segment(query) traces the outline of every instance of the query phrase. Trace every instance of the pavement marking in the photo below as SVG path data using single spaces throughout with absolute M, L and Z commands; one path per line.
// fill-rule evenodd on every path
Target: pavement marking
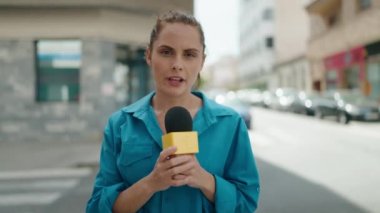
M 89 168 L 55 168 L 53 169 L 43 169 L 19 171 L 6 171 L 0 172 L 0 207 L 24 206 L 27 205 L 49 205 L 55 202 L 66 193 L 64 192 L 77 186 L 83 176 L 90 175 L 93 171 Z
M 77 168 L 73 169 L 69 168 L 62 168 L 60 169 L 41 169 L 33 170 L 11 171 L 6 171 L 0 172 L 0 180 L 19 179 L 45 178 L 64 177 L 82 177 L 91 174 L 92 170 L 89 168 Z
M 0 195 L 0 206 L 8 206 L 27 205 L 47 205 L 52 203 L 56 201 L 61 195 L 61 193 L 57 192 L 50 192 L 48 193 L 19 193 L 3 195 Z
M 61 189 L 72 188 L 79 184 L 80 179 L 67 179 L 63 180 L 44 180 L 32 181 L 20 183 L 19 182 L 9 183 L 9 181 L 3 182 L 5 183 L 0 183 L 0 192 L 6 190 L 25 190 L 46 189 Z

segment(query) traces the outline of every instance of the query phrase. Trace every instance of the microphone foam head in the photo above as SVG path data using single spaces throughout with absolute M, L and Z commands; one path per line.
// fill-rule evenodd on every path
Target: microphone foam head
M 177 106 L 175 106 L 168 110 L 168 111 L 165 116 L 165 125 L 166 131 L 167 133 L 174 132 L 181 132 L 192 131 L 192 118 L 188 110 L 183 107 Z

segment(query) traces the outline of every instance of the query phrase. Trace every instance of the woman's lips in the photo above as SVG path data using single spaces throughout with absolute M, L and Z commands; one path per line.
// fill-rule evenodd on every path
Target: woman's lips
M 177 87 L 181 85 L 185 80 L 183 78 L 179 77 L 170 77 L 168 78 L 167 78 L 170 85 L 173 86 Z

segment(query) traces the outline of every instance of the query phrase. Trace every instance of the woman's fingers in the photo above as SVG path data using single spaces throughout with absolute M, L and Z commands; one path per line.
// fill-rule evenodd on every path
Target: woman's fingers
M 172 147 L 169 147 L 165 149 L 160 153 L 159 160 L 160 162 L 164 162 L 168 160 L 169 158 L 170 160 L 170 157 L 174 155 L 174 154 L 177 150 L 178 149 L 174 146 L 170 146 Z
M 187 176 L 188 175 L 182 174 L 178 174 L 173 176 L 172 175 L 172 180 L 184 180 Z
M 192 167 L 192 165 L 190 164 L 186 164 L 176 167 L 173 168 L 168 171 L 168 175 L 172 176 L 180 174 L 185 175 L 186 175 L 187 171 L 191 169 Z
M 179 166 L 188 162 L 192 160 L 190 156 L 188 155 L 177 155 L 172 157 L 165 163 L 169 166 L 167 167 L 171 168 L 174 167 Z
M 154 175 L 158 178 L 157 181 L 163 184 L 162 188 L 166 188 L 168 185 L 173 186 L 178 186 L 187 185 L 189 180 L 191 179 L 190 177 L 197 165 L 197 161 L 194 155 L 185 154 L 183 155 L 175 155 L 176 147 L 170 147 L 165 149 L 161 152 L 157 162 L 156 168 L 154 173 L 157 175 Z

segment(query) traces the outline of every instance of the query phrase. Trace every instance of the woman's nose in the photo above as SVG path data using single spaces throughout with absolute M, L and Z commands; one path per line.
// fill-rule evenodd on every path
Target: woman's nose
M 172 66 L 172 70 L 175 71 L 181 71 L 183 69 L 183 65 L 181 59 L 177 57 L 173 62 Z
M 177 64 L 173 64 L 172 69 L 173 70 L 177 71 L 181 71 L 182 70 L 182 66 L 181 66 Z

